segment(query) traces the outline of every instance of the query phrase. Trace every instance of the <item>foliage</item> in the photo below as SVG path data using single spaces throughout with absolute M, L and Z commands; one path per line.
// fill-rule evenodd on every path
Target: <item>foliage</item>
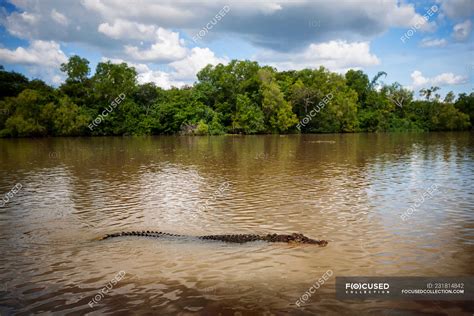
M 262 132 L 265 130 L 264 115 L 263 111 L 254 103 L 250 99 L 247 95 L 241 95 L 241 94 L 237 96 L 237 100 L 236 111 L 233 120 L 233 130 L 247 134 L 253 134 Z
M 193 86 L 164 90 L 151 83 L 137 84 L 137 71 L 125 63 L 115 64 L 108 62 L 100 62 L 91 76 L 88 60 L 73 55 L 61 68 L 68 78 L 57 88 L 50 87 L 41 80 L 31 80 L 18 73 L 5 71 L 0 65 L 0 137 L 11 137 L 106 135 L 142 135 L 165 134 L 217 135 L 226 133 L 241 133 L 248 134 L 300 132 L 295 126 L 304 120 L 301 132 L 359 132 L 463 130 L 474 126 L 474 93 L 455 95 L 450 91 L 442 101 L 438 92 L 439 87 L 432 87 L 420 90 L 423 100 L 414 100 L 413 92 L 405 89 L 398 82 L 387 86 L 378 80 L 387 74 L 381 70 L 372 80 L 361 70 L 350 70 L 344 75 L 331 72 L 324 68 L 277 72 L 273 67 L 261 66 L 256 62 L 234 60 L 226 65 L 208 65 L 197 74 L 198 80 Z M 97 124 L 90 128 L 92 122 L 99 117 Z
M 262 97 L 262 109 L 264 113 L 265 120 L 265 124 L 271 132 L 285 132 L 298 122 L 296 115 L 292 111 L 291 102 L 286 101 L 283 94 L 280 90 L 278 83 L 277 83 L 271 70 L 267 69 L 262 69 L 258 72 L 261 82 L 261 87 L 260 89 Z
M 469 114 L 471 127 L 474 127 L 474 92 L 472 92 L 468 95 L 462 92 L 459 96 L 458 99 L 455 103 L 455 107 L 461 112 L 467 114 L 468 116 Z

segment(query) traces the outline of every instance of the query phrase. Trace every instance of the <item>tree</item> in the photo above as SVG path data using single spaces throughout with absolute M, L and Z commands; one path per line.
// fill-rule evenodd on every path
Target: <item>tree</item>
M 394 103 L 399 109 L 403 108 L 406 105 L 411 103 L 413 99 L 413 92 L 407 89 L 403 88 L 403 86 L 397 82 L 396 82 L 389 86 L 385 86 L 383 90 L 386 94 L 388 99 Z
M 455 97 L 455 93 L 454 95 L 453 91 L 451 91 L 447 93 L 444 99 L 444 102 L 447 103 L 454 103 Z
M 431 98 L 432 94 L 439 90 L 441 88 L 434 86 L 430 87 L 432 88 L 424 88 L 419 91 L 420 95 L 420 96 L 424 96 L 426 100 L 431 100 Z
M 0 70 L 0 100 L 4 99 L 5 97 L 16 96 L 22 91 L 27 88 L 29 81 L 25 76 L 19 73 L 13 72 L 9 72 L 4 70 L 3 66 L 0 65 L 1 69 Z
M 299 104 L 300 106 L 295 108 L 295 112 L 296 112 L 298 116 L 303 116 L 307 114 L 311 110 L 314 105 L 314 100 L 317 96 L 317 92 L 304 84 L 301 79 L 297 79 L 297 80 L 290 88 L 290 99 L 293 104 Z
M 275 80 L 272 72 L 267 69 L 262 69 L 258 72 L 261 82 L 262 107 L 265 117 L 265 122 L 272 132 L 285 132 L 292 127 L 298 122 L 296 115 L 292 111 L 291 103 L 287 102 L 284 98 L 283 94 L 280 90 L 278 83 Z
M 257 103 L 261 102 L 261 96 L 258 92 L 259 86 L 259 80 L 257 74 L 260 67 L 257 62 L 232 60 L 229 64 L 225 65 L 221 64 L 214 66 L 209 65 L 204 68 L 197 74 L 198 82 L 193 89 L 200 101 L 222 115 L 222 122 L 227 126 L 232 125 L 232 117 L 236 110 L 237 95 L 242 94 L 247 94 L 252 101 Z
M 86 131 L 87 126 L 92 118 L 84 112 L 85 111 L 72 102 L 68 97 L 64 97 L 59 100 L 58 108 L 57 106 L 52 117 L 53 121 L 54 131 L 54 135 L 59 136 L 74 136 L 83 135 Z
M 89 63 L 87 59 L 75 55 L 70 57 L 67 63 L 62 63 L 60 69 L 61 71 L 66 73 L 68 77 L 66 80 L 70 82 L 83 82 L 87 79 L 90 72 Z
M 471 128 L 474 127 L 474 92 L 472 92 L 468 95 L 464 93 L 459 94 L 457 101 L 455 102 L 455 106 L 460 112 L 464 113 L 470 117 L 470 120 Z
M 236 111 L 233 120 L 233 130 L 247 134 L 253 134 L 263 132 L 265 129 L 264 114 L 260 108 L 256 104 L 252 102 L 250 98 L 246 95 L 238 94 L 237 99 Z
M 146 83 L 138 86 L 134 94 L 134 98 L 137 103 L 142 107 L 145 112 L 145 115 L 148 115 L 152 107 L 156 102 L 159 96 L 159 89 L 161 92 L 161 88 L 157 88 L 154 83 Z
M 361 70 L 350 70 L 346 73 L 345 78 L 348 86 L 358 93 L 358 102 L 363 106 L 367 97 L 367 93 L 369 88 L 369 80 L 367 75 Z
M 89 61 L 76 55 L 71 57 L 70 57 L 67 63 L 63 63 L 60 68 L 67 76 L 66 80 L 60 87 L 60 91 L 69 97 L 72 101 L 74 103 L 84 108 L 94 102 L 91 95 L 92 91 L 91 83 L 88 77 L 90 73 Z
M 326 132 L 387 131 L 405 131 L 462 130 L 474 125 L 474 93 L 460 94 L 457 100 L 452 92 L 448 93 L 441 103 L 438 86 L 420 90 L 424 101 L 414 101 L 412 92 L 395 83 L 388 85 L 378 81 L 386 72 L 379 72 L 370 82 L 367 75 L 359 70 L 349 70 L 344 76 L 324 68 L 282 71 L 250 61 L 233 60 L 225 65 L 206 66 L 198 74 L 198 80 L 194 85 L 164 90 L 151 83 L 137 84 L 137 71 L 125 63 L 117 64 L 102 62 L 97 65 L 94 75 L 90 77 L 89 61 L 78 56 L 72 56 L 61 68 L 67 76 L 66 81 L 57 89 L 38 79 L 30 80 L 22 75 L 0 68 L 0 136 L 11 137 L 91 135 L 141 135 L 187 133 L 192 134 L 215 135 L 227 132 L 251 134 L 262 133 L 282 133 L 290 131 L 299 122 L 298 129 L 302 132 Z M 88 128 L 95 120 L 99 121 L 92 130 Z
M 41 110 L 45 103 L 45 98 L 36 91 L 27 89 L 20 93 L 17 97 L 7 99 L 8 104 L 6 107 L 12 110 L 12 112 L 6 120 L 4 124 L 4 128 L 0 133 L 3 136 L 19 137 L 38 136 L 45 136 L 47 133 L 47 128 L 41 122 Z
M 122 93 L 129 97 L 135 92 L 137 80 L 136 81 L 137 72 L 133 67 L 129 67 L 126 63 L 114 64 L 109 61 L 99 63 L 96 68 L 96 71 L 92 79 L 92 87 L 95 94 L 95 99 L 100 103 L 109 103 Z

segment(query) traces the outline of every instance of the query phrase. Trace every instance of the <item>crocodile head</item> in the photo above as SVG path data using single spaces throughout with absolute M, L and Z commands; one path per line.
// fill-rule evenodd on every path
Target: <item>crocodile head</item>
M 324 240 L 318 240 L 312 239 L 303 235 L 303 234 L 294 233 L 288 236 L 288 242 L 295 243 L 313 244 L 317 244 L 321 246 L 326 246 L 328 242 Z

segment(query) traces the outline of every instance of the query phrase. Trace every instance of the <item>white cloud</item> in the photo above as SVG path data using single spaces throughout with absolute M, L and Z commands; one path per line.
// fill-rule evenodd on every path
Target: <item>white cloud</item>
M 51 12 L 51 18 L 58 23 L 64 26 L 67 26 L 69 22 L 68 21 L 67 17 L 63 14 L 57 11 L 55 10 L 57 9 L 53 9 Z
M 102 58 L 102 62 L 110 61 L 115 64 L 119 64 L 125 62 L 130 66 L 135 68 L 137 72 L 137 81 L 141 84 L 152 82 L 156 84 L 159 87 L 166 89 L 173 87 L 183 87 L 186 83 L 182 81 L 175 80 L 172 75 L 168 72 L 160 70 L 155 70 L 151 69 L 148 65 L 141 63 L 134 63 L 126 61 L 122 59 L 106 58 Z
M 146 64 L 129 62 L 122 59 L 102 58 L 102 61 L 110 61 L 113 63 L 120 63 L 125 62 L 136 69 L 138 74 L 137 78 L 140 83 L 154 82 L 158 86 L 167 89 L 173 86 L 177 87 L 181 87 L 186 84 L 192 83 L 196 78 L 196 73 L 209 64 L 216 65 L 220 63 L 227 63 L 229 59 L 216 57 L 214 53 L 208 48 L 202 48 L 196 47 L 186 52 L 187 55 L 182 59 L 168 64 L 171 71 L 153 70 Z
M 424 77 L 420 71 L 416 70 L 411 73 L 412 85 L 412 89 L 415 89 L 428 86 L 438 86 L 465 84 L 469 78 L 458 75 L 451 73 L 443 73 L 434 77 L 430 78 L 428 77 Z
M 195 79 L 196 74 L 203 68 L 209 64 L 216 65 L 220 63 L 226 64 L 229 60 L 225 58 L 220 58 L 216 57 L 214 53 L 208 48 L 202 48 L 196 47 L 191 50 L 190 54 L 183 59 L 175 62 L 170 63 L 170 66 L 175 69 L 173 76 L 175 78 L 185 80 L 191 80 Z
M 156 41 L 149 49 L 141 50 L 135 46 L 125 45 L 125 51 L 132 59 L 140 61 L 164 62 L 178 60 L 185 57 L 186 53 L 186 49 L 184 45 L 184 40 L 179 38 L 179 33 L 166 30 L 160 27 L 156 32 Z
M 452 34 L 455 39 L 461 41 L 466 40 L 469 36 L 471 32 L 472 28 L 472 24 L 470 20 L 469 20 L 464 21 L 464 22 L 456 24 L 453 28 L 453 34 Z
M 417 70 L 416 70 L 411 74 L 412 84 L 415 88 L 416 87 L 424 86 L 429 84 L 429 79 L 424 77 L 423 76 L 421 72 Z
M 53 41 L 47 41 L 35 40 L 37 41 L 32 41 L 28 47 L 19 47 L 14 50 L 0 48 L 0 61 L 8 64 L 23 65 L 25 66 L 30 76 L 42 79 L 49 83 L 56 85 L 63 81 L 63 75 L 59 70 L 61 63 L 67 62 L 68 58 L 61 49 L 59 44 Z
M 63 42 L 84 43 L 97 47 L 106 55 L 116 52 L 118 47 L 127 46 L 131 57 L 143 61 L 161 58 L 161 52 L 157 54 L 154 48 L 142 51 L 136 41 L 153 39 L 153 32 L 161 28 L 171 30 L 182 30 L 191 38 L 217 15 L 227 4 L 231 10 L 211 31 L 205 42 L 227 34 L 240 37 L 257 46 L 283 51 L 305 47 L 314 42 L 326 42 L 336 39 L 345 40 L 350 42 L 370 40 L 386 31 L 391 27 L 410 28 L 418 21 L 422 20 L 423 11 L 416 12 L 413 4 L 398 0 L 378 0 L 376 5 L 371 1 L 353 1 L 349 0 L 333 2 L 308 0 L 274 0 L 258 1 L 251 4 L 245 1 L 218 0 L 214 1 L 135 0 L 131 6 L 129 1 L 103 0 L 59 1 L 11 0 L 17 9 L 13 12 L 5 12 L 6 17 L 1 22 L 11 34 L 22 38 L 35 39 L 45 39 Z M 421 30 L 431 30 L 436 26 L 431 22 L 421 25 Z M 310 21 L 318 21 L 318 30 L 315 31 L 308 26 Z M 68 27 L 58 27 L 58 23 L 65 26 L 66 21 Z
M 176 82 L 180 84 L 194 79 L 195 74 L 203 64 L 219 62 L 223 60 L 204 48 L 195 49 L 187 48 L 182 38 L 190 38 L 206 25 L 225 5 L 229 5 L 230 12 L 216 24 L 202 42 L 203 48 L 207 41 L 231 36 L 246 44 L 244 51 L 257 51 L 254 59 L 281 69 L 299 69 L 307 67 L 315 68 L 322 65 L 332 70 L 342 72 L 351 68 L 364 68 L 380 64 L 380 57 L 371 51 L 370 41 L 393 27 L 401 28 L 399 32 L 406 31 L 419 21 L 429 8 L 426 4 L 412 4 L 405 0 L 343 1 L 331 2 L 320 0 L 274 0 L 258 1 L 250 5 L 245 1 L 218 0 L 214 1 L 136 0 L 132 6 L 129 1 L 103 0 L 52 1 L 24 0 L 9 0 L 17 7 L 12 12 L 3 11 L 0 22 L 13 36 L 35 40 L 40 39 L 64 44 L 73 43 L 81 48 L 87 47 L 86 57 L 90 57 L 87 52 L 129 60 L 140 66 L 139 80 L 149 79 L 165 87 Z M 461 14 L 470 17 L 473 0 L 434 0 L 444 14 L 459 18 Z M 425 47 L 443 46 L 446 40 L 435 38 L 443 35 L 432 35 L 430 39 L 423 40 L 420 44 Z M 464 23 L 459 23 L 454 33 L 458 38 L 469 37 L 471 26 Z M 435 29 L 435 15 L 417 31 L 431 31 Z M 157 64 L 170 63 L 166 71 L 156 70 Z M 224 45 L 221 49 L 233 49 L 235 45 Z M 385 62 L 392 57 L 388 53 Z M 456 64 L 465 62 L 457 59 Z M 9 53 L 1 51 L 12 59 Z M 465 21 L 465 17 L 455 23 Z M 183 36 L 184 31 L 189 37 Z
M 53 41 L 46 41 L 36 40 L 31 42 L 28 48 L 19 47 L 14 50 L 4 49 L 6 48 L 0 48 L 0 60 L 12 64 L 37 65 L 51 67 L 59 67 L 61 63 L 67 62 L 67 56 L 62 51 L 59 44 Z
M 344 72 L 349 69 L 372 66 L 380 64 L 380 61 L 376 55 L 370 53 L 370 46 L 368 42 L 357 42 L 349 43 L 345 41 L 330 41 L 325 43 L 311 44 L 301 52 L 283 53 L 267 50 L 256 55 L 256 59 L 262 62 L 276 67 L 281 70 L 312 68 L 323 66 L 331 70 L 339 72 Z
M 142 84 L 150 82 L 154 83 L 158 86 L 164 89 L 168 89 L 172 87 L 183 87 L 186 83 L 182 81 L 178 81 L 174 80 L 170 74 L 166 72 L 157 70 L 150 70 L 139 74 L 137 80 Z
M 15 36 L 22 38 L 27 38 L 31 37 L 31 31 L 37 26 L 39 19 L 39 15 L 31 13 L 25 11 L 20 13 L 14 12 L 7 16 L 5 20 L 0 23 L 5 26 L 9 33 Z
M 389 1 L 386 5 L 390 7 L 389 11 L 385 10 L 385 12 L 380 12 L 380 14 L 385 14 L 390 26 L 396 26 L 400 27 L 411 28 L 415 27 L 423 31 L 433 32 L 436 28 L 436 24 L 434 21 L 434 14 L 438 11 L 438 7 L 436 5 L 429 7 L 426 11 L 421 14 L 416 13 L 413 4 L 404 4 L 394 3 Z
M 422 47 L 443 47 L 447 45 L 447 43 L 446 39 L 427 38 L 423 38 L 419 45 Z
M 98 27 L 98 31 L 106 35 L 111 38 L 116 39 L 131 39 L 152 40 L 156 35 L 156 29 L 154 25 L 147 25 L 139 23 L 133 22 L 121 19 L 116 19 L 113 24 L 105 23 L 101 23 Z
M 230 9 L 229 15 L 219 21 L 219 25 L 213 28 L 212 35 L 217 36 L 226 32 L 230 32 L 236 35 L 240 35 L 256 45 L 287 52 L 288 47 L 306 46 L 313 42 L 328 41 L 335 38 L 351 41 L 366 41 L 386 31 L 391 27 L 411 28 L 415 25 L 419 25 L 420 31 L 433 31 L 436 26 L 433 16 L 428 23 L 423 18 L 424 12 L 417 13 L 414 5 L 397 0 L 390 0 L 378 1 L 376 6 L 372 1 L 350 1 L 332 2 L 308 0 L 277 0 L 257 1 L 250 5 L 244 1 L 236 1 L 220 0 L 203 2 L 163 0 L 158 2 L 153 0 L 136 0 L 131 7 L 127 1 L 103 0 L 82 0 L 84 8 L 99 15 L 104 22 L 114 21 L 118 19 L 125 19 L 133 22 L 153 25 L 165 28 L 179 28 L 187 31 L 190 38 L 206 25 L 224 6 L 228 5 Z M 308 32 L 308 21 L 318 20 L 319 27 L 318 32 Z M 283 21 L 298 21 L 287 24 Z

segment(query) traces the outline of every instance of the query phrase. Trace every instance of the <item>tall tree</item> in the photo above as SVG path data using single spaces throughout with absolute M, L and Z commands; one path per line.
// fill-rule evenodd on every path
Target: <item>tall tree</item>
M 370 85 L 368 77 L 362 70 L 354 70 L 350 69 L 345 75 L 346 81 L 348 86 L 358 93 L 358 101 L 363 107 L 367 97 L 367 93 Z
M 267 126 L 269 126 L 272 132 L 285 132 L 292 127 L 298 122 L 296 115 L 292 111 L 291 103 L 285 100 L 283 94 L 280 90 L 279 86 L 274 77 L 273 72 L 268 69 L 261 69 L 258 73 L 261 81 L 262 107 L 264 113 Z
M 67 80 L 70 82 L 84 82 L 88 77 L 90 72 L 89 63 L 87 59 L 75 55 L 70 57 L 67 63 L 61 64 L 60 70 L 66 73 L 68 77 Z

